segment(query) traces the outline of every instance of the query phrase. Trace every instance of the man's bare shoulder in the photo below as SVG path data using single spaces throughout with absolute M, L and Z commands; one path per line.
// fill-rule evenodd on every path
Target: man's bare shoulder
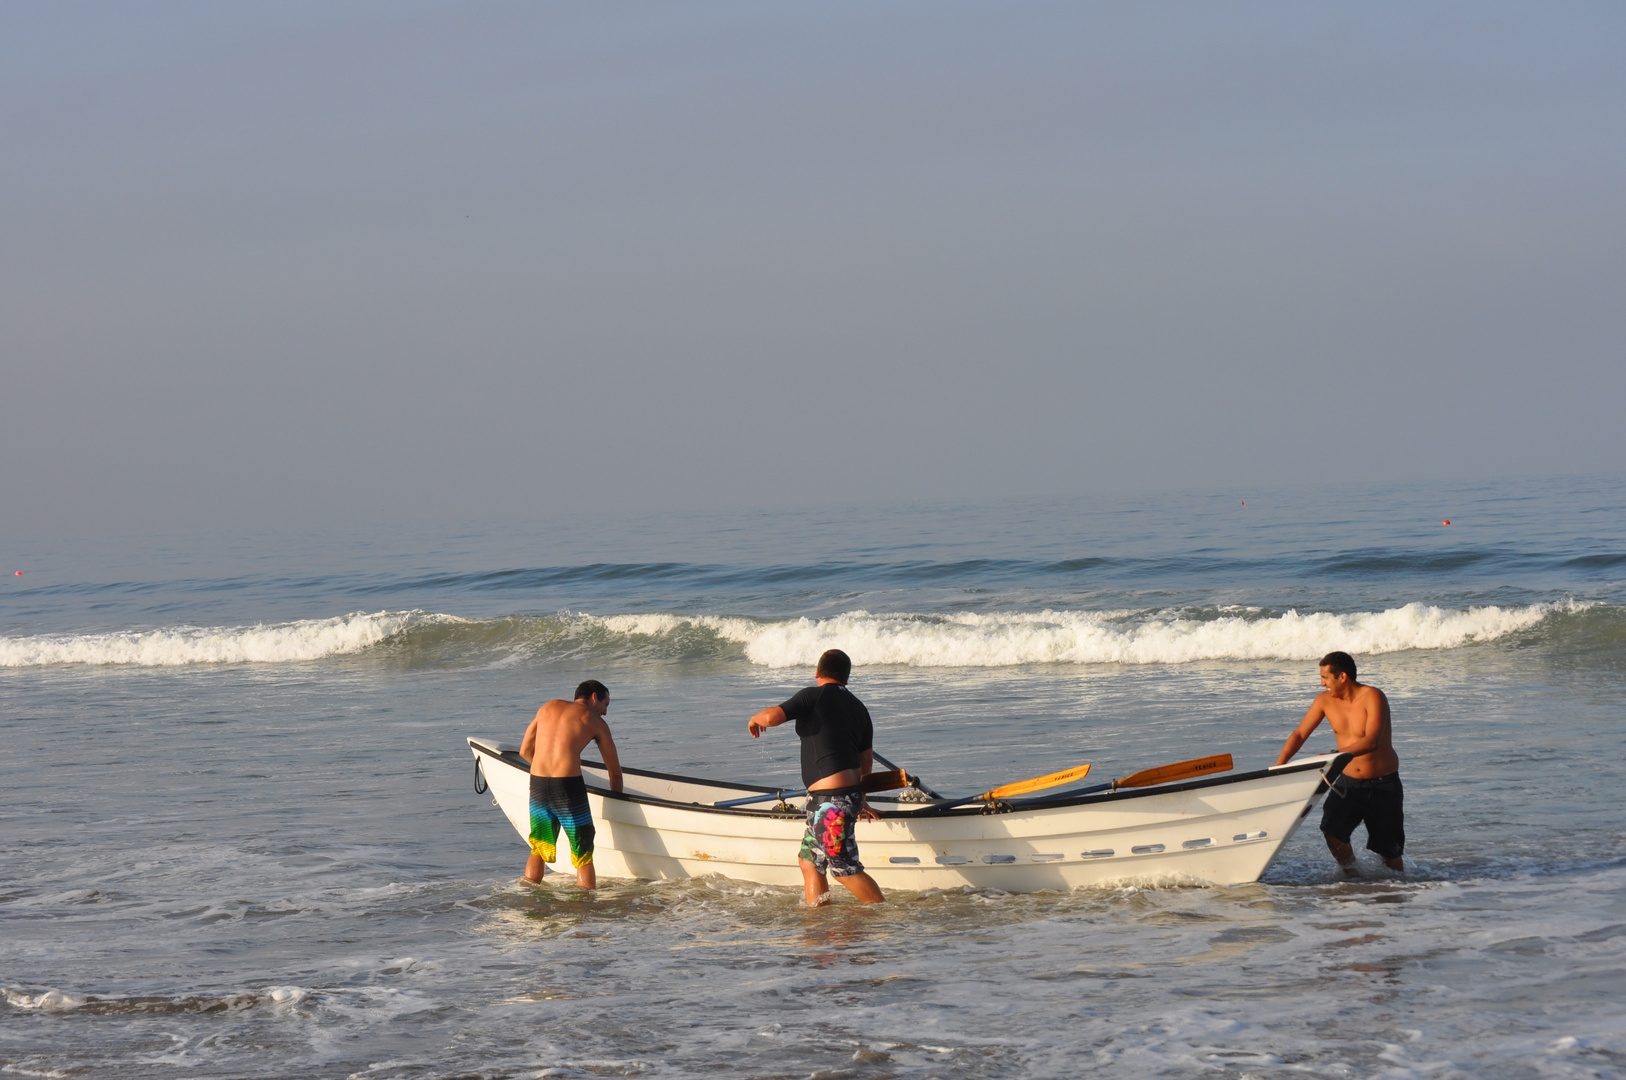
M 552 723 L 563 722 L 578 722 L 592 718 L 591 712 L 578 702 L 559 699 L 555 699 L 542 704 L 537 715 L 539 719 Z
M 1369 684 L 1361 684 L 1356 694 L 1357 700 L 1375 701 L 1387 706 L 1387 698 L 1383 691 Z

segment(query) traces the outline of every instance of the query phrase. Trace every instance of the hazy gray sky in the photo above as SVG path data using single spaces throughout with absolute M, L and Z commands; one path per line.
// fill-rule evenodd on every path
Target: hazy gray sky
M 1229 489 L 1330 478 L 1393 479 L 1619 471 L 1626 456 L 1626 6 L 1618 4 L 445 4 L 6 4 L 0 8 L 0 500 L 9 532 L 532 515 L 592 500 L 625 508 L 1170 487 Z

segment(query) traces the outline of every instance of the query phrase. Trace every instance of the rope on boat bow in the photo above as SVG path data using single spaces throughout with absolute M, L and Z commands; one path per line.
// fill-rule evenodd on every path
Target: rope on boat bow
M 474 765 L 475 777 L 475 790 L 477 794 L 484 794 L 489 788 L 482 771 L 480 759 L 476 756 Z

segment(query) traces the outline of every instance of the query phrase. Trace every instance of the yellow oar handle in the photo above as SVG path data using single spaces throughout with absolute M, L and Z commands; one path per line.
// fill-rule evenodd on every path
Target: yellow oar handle
M 1117 788 L 1149 786 L 1231 770 L 1233 766 L 1232 756 L 1228 753 L 1175 763 L 1141 771 L 1116 781 L 1113 786 Z
M 989 801 L 1011 797 L 1071 782 L 1086 777 L 1091 767 L 1088 763 L 1080 766 L 1039 777 L 997 787 L 977 796 L 978 800 Z

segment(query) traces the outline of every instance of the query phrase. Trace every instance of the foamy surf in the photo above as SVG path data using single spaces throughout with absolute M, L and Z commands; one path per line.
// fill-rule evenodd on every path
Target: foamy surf
M 842 647 L 861 665 L 984 668 L 1047 664 L 1180 664 L 1213 660 L 1306 660 L 1338 648 L 1360 655 L 1447 649 L 1495 641 L 1554 617 L 1581 613 L 1594 605 L 1566 602 L 1515 607 L 1444 608 L 1415 603 L 1381 611 L 1346 613 L 1273 613 L 1241 608 L 1168 611 L 1045 611 L 939 614 L 850 612 L 826 618 L 771 619 L 666 613 L 597 616 L 587 613 L 477 620 L 417 611 L 366 613 L 253 627 L 176 628 L 108 633 L 0 638 L 0 669 L 61 665 L 179 666 L 204 664 L 305 662 L 359 654 L 386 644 L 422 657 L 503 663 L 574 658 L 628 662 L 730 657 L 768 668 L 809 667 L 826 648 Z
M 1256 611 L 1206 612 L 1197 617 L 1169 613 L 1060 611 L 949 614 L 945 615 L 848 613 L 828 618 L 780 621 L 660 614 L 589 619 L 614 634 L 657 639 L 707 630 L 722 641 L 743 645 L 749 662 L 773 668 L 812 666 L 825 648 L 842 647 L 860 664 L 923 667 L 996 667 L 1041 664 L 1178 664 L 1209 660 L 1300 660 L 1316 658 L 1334 649 L 1369 655 L 1419 649 L 1449 649 L 1498 639 L 1536 625 L 1556 611 L 1575 612 L 1586 606 L 1572 603 L 1454 610 L 1414 603 L 1378 612 L 1263 615 Z
M 452 617 L 416 612 L 351 613 L 333 618 L 244 627 L 183 627 L 77 635 L 48 635 L 0 638 L 0 668 L 22 668 L 52 665 L 119 665 L 161 667 L 199 664 L 276 663 L 308 661 L 359 653 L 419 623 L 455 621 Z

